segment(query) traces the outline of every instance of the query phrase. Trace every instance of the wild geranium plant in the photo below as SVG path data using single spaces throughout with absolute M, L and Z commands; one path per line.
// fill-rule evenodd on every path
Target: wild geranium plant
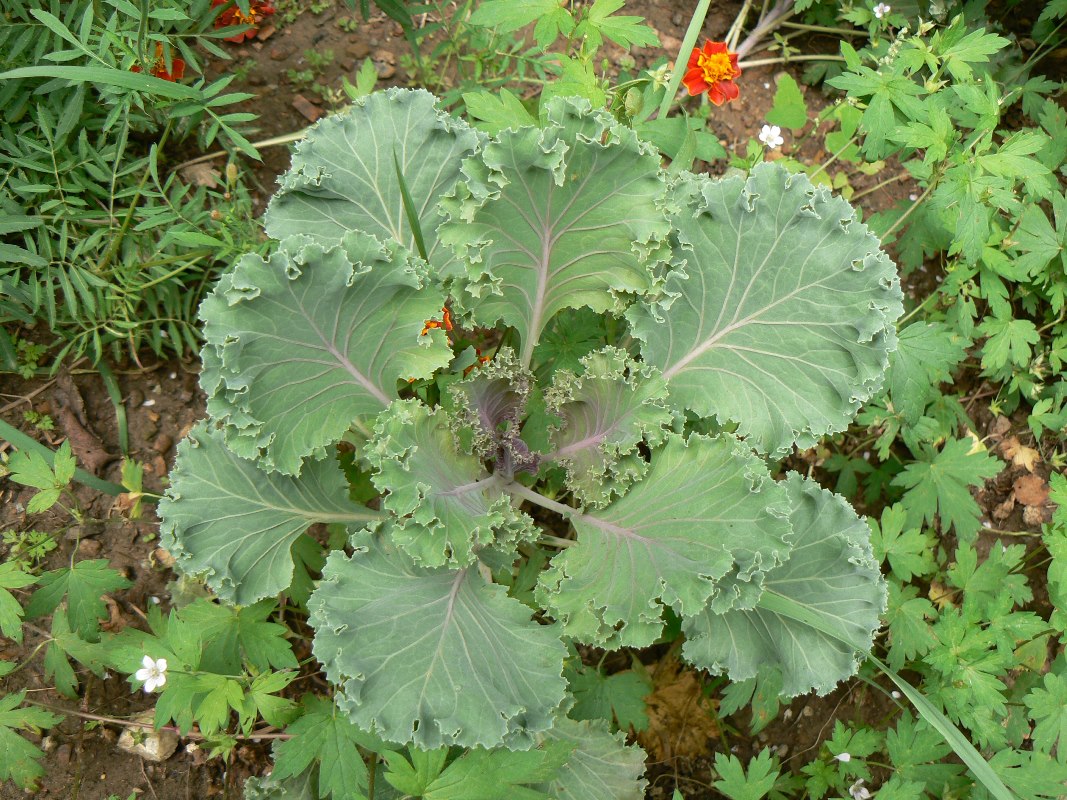
M 244 605 L 284 592 L 304 573 L 312 524 L 348 526 L 347 546 L 330 553 L 308 606 L 316 656 L 325 667 L 340 712 L 361 729 L 418 752 L 448 747 L 565 750 L 557 772 L 529 779 L 554 797 L 640 797 L 641 754 L 601 726 L 566 719 L 572 701 L 562 672 L 569 644 L 642 648 L 663 637 L 667 613 L 681 620 L 684 656 L 696 666 L 740 680 L 777 667 L 785 695 L 833 689 L 869 651 L 886 590 L 871 552 L 868 526 L 843 499 L 796 472 L 772 477 L 775 460 L 844 428 L 882 382 L 902 305 L 895 268 L 847 202 L 774 164 L 760 164 L 747 176 L 666 175 L 659 154 L 611 116 L 575 99 L 552 98 L 540 126 L 506 129 L 491 139 L 440 110 L 427 92 L 387 89 L 316 125 L 299 145 L 265 221 L 278 246 L 268 260 L 249 254 L 224 276 L 200 309 L 206 340 L 202 379 L 210 415 L 182 443 L 162 512 L 165 543 L 184 572 L 202 575 L 222 600 Z

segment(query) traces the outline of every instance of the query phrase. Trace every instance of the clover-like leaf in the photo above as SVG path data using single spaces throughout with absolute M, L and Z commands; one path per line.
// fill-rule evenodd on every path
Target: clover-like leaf
M 687 174 L 676 187 L 677 270 L 667 278 L 666 292 L 677 295 L 667 311 L 647 304 L 632 305 L 627 314 L 645 361 L 663 371 L 674 404 L 723 423 L 738 422 L 738 433 L 763 452 L 780 457 L 794 445 L 811 447 L 822 435 L 843 430 L 859 408 L 880 387 L 895 340 L 894 322 L 902 312 L 901 293 L 894 266 L 847 202 L 776 164 L 758 164 L 747 181 L 737 177 L 716 180 Z
M 782 694 L 791 697 L 814 689 L 823 695 L 857 671 L 859 662 L 870 650 L 873 634 L 886 607 L 886 587 L 870 549 L 870 529 L 843 498 L 792 472 L 782 484 L 789 498 L 794 536 L 792 552 L 784 563 L 764 575 L 764 590 L 753 610 L 735 609 L 720 615 L 710 610 L 682 622 L 687 639 L 682 652 L 694 665 L 716 672 L 727 672 L 732 680 L 746 680 L 765 667 L 780 667 L 783 677 Z
M 537 598 L 564 625 L 564 632 L 582 641 L 610 647 L 627 646 L 641 647 L 651 644 L 662 630 L 661 602 L 684 616 L 700 613 L 714 590 L 716 581 L 732 571 L 741 579 L 751 580 L 783 560 L 789 548 L 788 507 L 783 489 L 772 481 L 763 463 L 731 436 L 714 437 L 669 435 L 664 446 L 654 452 L 646 475 L 626 495 L 594 514 L 575 514 L 572 519 L 579 541 L 554 558 L 550 569 L 541 575 Z
M 436 204 L 443 194 L 450 192 L 459 177 L 463 159 L 477 151 L 486 137 L 459 119 L 439 109 L 435 98 L 426 91 L 391 88 L 357 100 L 347 112 L 322 119 L 296 146 L 291 169 L 280 178 L 281 188 L 266 211 L 265 224 L 268 234 L 279 240 L 295 234 L 307 234 L 325 246 L 338 243 L 349 230 L 362 230 L 383 240 L 392 239 L 415 253 L 417 241 L 409 223 L 402 192 L 405 185 L 417 213 L 428 260 L 439 270 L 446 271 L 453 254 L 439 242 L 435 231 L 440 222 Z
M 478 155 L 466 161 L 463 170 L 468 180 L 457 185 L 455 195 L 441 201 L 448 218 L 438 231 L 442 240 L 450 244 L 467 264 L 466 295 L 458 298 L 472 308 L 477 323 L 491 327 L 499 320 L 517 329 L 521 341 L 520 362 L 529 368 L 539 336 L 553 315 L 562 309 L 588 306 L 598 312 L 622 308 L 621 294 L 647 294 L 657 285 L 668 224 L 662 208 L 665 191 L 658 154 L 605 112 L 593 111 L 587 100 L 557 98 L 548 103 L 548 124 L 543 128 L 530 127 L 504 131 Z
M 561 673 L 566 652 L 556 629 L 530 620 L 530 609 L 508 596 L 503 586 L 486 583 L 475 566 L 461 571 L 420 568 L 380 539 L 361 538 L 352 557 L 336 552 L 328 559 L 321 584 L 308 603 L 315 631 L 314 654 L 325 666 L 328 678 L 340 688 L 335 700 L 357 726 L 374 731 L 384 739 L 431 749 L 447 746 L 529 748 L 535 744 L 535 735 L 550 728 L 567 689 Z
M 295 475 L 305 457 L 320 457 L 356 422 L 379 413 L 396 397 L 397 380 L 425 377 L 449 363 L 452 356 L 443 330 L 424 331 L 426 321 L 440 314 L 445 297 L 428 285 L 424 265 L 393 242 L 383 244 L 366 233 L 350 232 L 339 245 L 326 248 L 303 237 L 288 238 L 267 262 L 248 254 L 222 280 L 200 308 L 205 327 L 206 392 L 216 397 L 208 409 L 227 423 L 227 443 L 243 456 L 258 457 L 262 468 Z
M 287 589 L 293 577 L 292 545 L 311 524 L 335 522 L 359 526 L 382 515 L 348 500 L 348 487 L 338 464 L 331 459 L 306 463 L 300 478 L 262 472 L 254 462 L 238 457 L 224 444 L 221 433 L 201 421 L 179 445 L 175 465 L 170 474 L 171 485 L 158 507 L 163 545 L 175 556 L 179 569 L 188 574 L 203 574 L 208 585 L 223 599 L 243 606 Z
M 489 475 L 479 459 L 458 450 L 455 433 L 459 420 L 443 409 L 432 409 L 415 399 L 396 401 L 377 419 L 373 436 L 364 451 L 365 458 L 378 472 L 371 478 L 378 489 L 386 493 L 382 505 L 398 518 L 390 528 L 391 539 L 418 564 L 430 567 L 448 565 L 462 567 L 474 563 L 479 550 L 491 544 L 508 544 L 537 534 L 530 517 L 512 506 L 510 495 L 502 491 L 503 478 Z
M 620 458 L 633 454 L 642 441 L 653 447 L 661 443 L 672 416 L 664 404 L 667 394 L 666 385 L 658 371 L 635 362 L 619 349 L 608 347 L 589 354 L 581 360 L 581 375 L 565 370 L 558 371 L 545 397 L 548 410 L 563 420 L 562 427 L 553 433 L 551 440 L 553 450 L 546 458 L 563 462 L 567 472 L 567 486 L 582 503 L 602 504 L 609 500 L 613 492 L 621 493 L 629 477 L 638 477 L 646 462 L 640 459 L 626 459 L 624 471 L 616 468 Z
M 575 721 L 561 716 L 550 730 L 541 735 L 541 740 L 567 742 L 576 747 L 553 781 L 540 788 L 556 800 L 643 800 L 647 783 L 643 778 L 645 755 L 639 745 L 627 746 L 624 733 L 610 733 L 607 721 Z

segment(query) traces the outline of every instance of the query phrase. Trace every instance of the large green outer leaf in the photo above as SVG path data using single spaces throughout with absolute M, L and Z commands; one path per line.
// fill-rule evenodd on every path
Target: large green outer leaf
M 746 181 L 738 177 L 716 180 L 687 174 L 676 186 L 677 270 L 667 278 L 667 292 L 677 294 L 667 311 L 648 305 L 634 305 L 627 313 L 645 361 L 663 370 L 673 402 L 700 415 L 738 423 L 738 432 L 763 452 L 782 456 L 796 443 L 807 448 L 825 434 L 844 430 L 858 409 L 880 387 L 895 340 L 894 322 L 902 312 L 901 293 L 894 266 L 846 201 L 777 165 L 759 164 Z
M 453 415 L 442 409 L 431 409 L 416 399 L 396 401 L 376 420 L 375 434 L 364 450 L 365 459 L 378 471 L 372 479 L 376 487 L 386 494 L 382 504 L 399 519 L 389 528 L 392 540 L 417 563 L 429 567 L 444 566 L 464 567 L 476 561 L 479 549 L 498 542 L 514 543 L 520 538 L 533 538 L 537 531 L 529 517 L 512 506 L 510 496 L 501 490 L 502 479 L 490 477 L 479 458 L 461 452 L 457 446 L 454 432 L 460 425 Z
M 577 722 L 563 716 L 541 738 L 548 741 L 563 741 L 577 746 L 554 780 L 541 788 L 556 800 L 643 800 L 647 783 L 643 778 L 645 755 L 640 746 L 627 746 L 624 733 L 610 733 L 607 722 L 601 720 Z
M 792 552 L 785 563 L 765 573 L 763 593 L 753 610 L 732 610 L 720 615 L 710 610 L 682 622 L 687 639 L 682 652 L 694 665 L 716 672 L 727 672 L 733 681 L 754 677 L 760 669 L 778 666 L 783 673 L 783 695 L 794 696 L 814 689 L 822 695 L 853 674 L 870 651 L 872 638 L 886 603 L 886 588 L 869 544 L 870 530 L 865 520 L 858 517 L 845 499 L 792 472 L 783 483 L 789 498 L 794 536 Z
M 382 515 L 348 500 L 348 488 L 338 464 L 332 460 L 316 461 L 306 464 L 299 479 L 261 471 L 254 462 L 236 456 L 222 441 L 222 434 L 201 421 L 179 445 L 175 465 L 170 474 L 171 485 L 158 507 L 163 545 L 173 554 L 182 572 L 204 575 L 208 584 L 223 600 L 244 605 L 278 594 L 289 586 L 293 573 L 292 544 L 311 524 L 336 522 L 360 525 Z
M 323 118 L 296 146 L 290 170 L 280 179 L 281 189 L 272 200 L 265 217 L 266 231 L 277 240 L 296 234 L 306 234 L 325 244 L 337 244 L 348 230 L 362 230 L 384 240 L 393 239 L 415 253 L 416 242 L 407 218 L 394 155 L 418 215 L 429 261 L 442 270 L 453 255 L 440 243 L 435 232 L 440 220 L 436 204 L 442 195 L 450 191 L 459 177 L 462 160 L 478 150 L 485 137 L 461 120 L 438 109 L 434 96 L 424 91 L 393 88 L 358 99 L 348 112 Z
M 730 435 L 713 438 L 670 434 L 664 446 L 654 452 L 647 474 L 624 496 L 595 514 L 577 514 L 571 519 L 578 533 L 578 543 L 554 558 L 550 569 L 541 575 L 537 599 L 562 622 L 566 633 L 582 641 L 611 646 L 648 646 L 660 635 L 663 624 L 659 602 L 673 607 L 682 617 L 701 613 L 720 578 L 732 572 L 741 580 L 752 580 L 784 559 L 789 549 L 788 507 L 783 489 L 771 480 L 764 464 Z
M 415 567 L 407 556 L 378 539 L 365 540 L 350 559 L 336 552 L 327 560 L 322 583 L 309 601 L 310 621 L 315 630 L 314 653 L 325 666 L 328 678 L 340 688 L 336 700 L 356 724 L 389 740 L 429 749 L 445 746 L 529 748 L 535 744 L 534 735 L 549 728 L 567 690 L 561 671 L 566 651 L 555 628 L 530 620 L 530 609 L 508 596 L 503 587 L 485 582 L 475 566 L 462 571 Z
M 426 377 L 450 362 L 451 354 L 443 330 L 423 331 L 425 320 L 439 316 L 445 297 L 428 285 L 423 263 L 391 241 L 384 244 L 364 232 L 346 233 L 340 245 L 326 248 L 303 237 L 288 238 L 267 262 L 248 254 L 223 278 L 201 306 L 200 314 L 205 323 L 204 388 L 209 395 L 209 411 L 227 423 L 227 443 L 241 455 L 258 458 L 261 468 L 296 474 L 304 457 L 320 457 L 358 420 L 378 414 L 394 399 L 398 380 Z
M 613 492 L 623 491 L 630 478 L 640 477 L 647 462 L 640 458 L 625 459 L 626 468 L 620 468 L 619 460 L 636 452 L 638 444 L 643 441 L 654 447 L 663 441 L 671 416 L 664 403 L 667 395 L 666 385 L 655 369 L 642 366 L 628 358 L 623 351 L 609 347 L 589 354 L 581 360 L 581 374 L 577 376 L 566 369 L 556 372 L 545 399 L 549 411 L 563 419 L 563 426 L 551 435 L 552 452 L 546 457 L 562 462 L 567 470 L 567 487 L 584 503 L 605 503 Z
M 599 312 L 623 308 L 619 293 L 647 294 L 657 285 L 661 245 L 670 228 L 662 208 L 665 191 L 658 154 L 606 113 L 592 110 L 587 100 L 555 99 L 548 104 L 548 126 L 503 131 L 482 153 L 463 164 L 467 182 L 458 184 L 454 196 L 441 201 L 448 218 L 438 231 L 468 265 L 467 299 L 477 322 L 490 327 L 500 320 L 516 328 L 521 339 L 520 362 L 529 368 L 536 343 L 547 322 L 561 309 L 587 306 Z

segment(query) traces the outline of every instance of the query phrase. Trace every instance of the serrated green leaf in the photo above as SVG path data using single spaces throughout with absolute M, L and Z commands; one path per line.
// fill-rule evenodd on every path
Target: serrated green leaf
M 783 483 L 791 505 L 792 550 L 785 563 L 767 570 L 763 583 L 764 591 L 753 610 L 735 609 L 719 615 L 710 610 L 682 622 L 687 639 L 682 652 L 693 664 L 718 672 L 727 672 L 732 679 L 744 680 L 775 664 L 783 673 L 782 695 L 792 696 L 814 690 L 823 695 L 856 672 L 862 659 L 868 654 L 886 602 L 886 587 L 870 551 L 869 528 L 844 499 L 791 472 Z
M 579 640 L 610 647 L 650 645 L 663 629 L 661 602 L 684 616 L 699 614 L 716 589 L 716 582 L 729 575 L 733 582 L 757 583 L 761 574 L 784 559 L 788 551 L 789 526 L 784 491 L 770 479 L 764 465 L 732 437 L 708 438 L 693 434 L 687 441 L 673 433 L 653 455 L 647 473 L 627 494 L 596 513 L 575 514 L 572 518 L 579 542 L 553 558 L 552 567 L 541 576 L 536 597 L 563 625 L 563 631 Z
M 615 12 L 623 8 L 626 0 L 597 0 L 588 8 L 586 16 L 576 29 L 576 35 L 586 35 L 591 47 L 596 48 L 600 47 L 605 37 L 625 49 L 633 46 L 644 47 L 657 47 L 661 44 L 655 30 L 646 25 L 643 17 L 631 15 L 616 15 Z
M 971 539 L 978 530 L 980 510 L 970 493 L 970 487 L 981 485 L 982 481 L 998 474 L 1001 464 L 985 450 L 974 448 L 970 439 L 958 440 L 954 439 L 946 442 L 943 448 L 925 460 L 906 465 L 903 472 L 893 478 L 892 485 L 903 487 L 906 491 L 901 501 L 907 512 L 907 526 L 914 527 L 934 523 L 935 516 L 940 517 L 942 530 L 953 527 L 961 538 Z
M 368 787 L 368 773 L 358 746 L 367 743 L 367 735 L 360 731 L 330 700 L 309 696 L 304 699 L 305 712 L 285 729 L 291 738 L 277 741 L 274 746 L 274 777 L 281 779 L 296 778 L 310 768 L 317 772 L 318 798 L 330 797 L 334 800 L 346 800 L 364 797 Z
M 503 749 L 487 750 L 479 748 L 469 750 L 448 765 L 426 788 L 422 795 L 425 800 L 496 800 L 505 796 L 514 800 L 554 800 L 546 792 L 530 786 L 551 779 L 563 766 L 575 748 L 575 743 L 561 740 L 545 740 L 536 747 L 526 751 L 511 751 Z
M 630 479 L 639 478 L 643 469 L 634 470 L 637 460 L 625 458 L 636 452 L 639 443 L 653 448 L 663 441 L 672 416 L 665 406 L 667 394 L 666 384 L 654 368 L 645 367 L 629 358 L 624 351 L 609 347 L 590 354 L 581 360 L 578 374 L 563 370 L 557 371 L 545 397 L 548 412 L 560 418 L 563 424 L 550 436 L 551 452 L 544 458 L 562 463 L 567 470 L 567 486 L 581 502 L 602 505 L 615 493 L 623 493 Z M 620 460 L 626 463 L 620 470 Z
M 415 567 L 404 554 L 391 550 L 378 538 L 357 540 L 358 549 L 350 559 L 336 552 L 329 557 L 320 586 L 309 601 L 310 621 L 315 630 L 314 653 L 325 666 L 328 678 L 338 687 L 337 702 L 357 726 L 373 730 L 383 738 L 428 749 L 444 746 L 507 746 L 516 750 L 531 746 L 535 734 L 552 726 L 553 714 L 564 698 L 566 683 L 561 674 L 566 651 L 554 629 L 530 620 L 530 609 L 507 596 L 503 587 L 485 583 L 475 567 L 460 571 Z
M 632 727 L 635 732 L 647 729 L 649 723 L 645 700 L 652 691 L 652 685 L 648 678 L 632 670 L 605 675 L 594 667 L 582 666 L 576 669 L 568 668 L 566 673 L 571 694 L 575 696 L 575 703 L 568 713 L 571 718 L 577 720 L 615 720 L 620 730 L 626 732 Z
M 26 573 L 19 569 L 17 564 L 10 562 L 0 563 L 0 634 L 21 644 L 23 638 L 22 625 L 22 619 L 24 613 L 21 603 L 7 590 L 23 588 L 36 582 L 36 577 Z
M 425 377 L 452 361 L 444 330 L 424 331 L 426 321 L 440 315 L 445 296 L 428 286 L 423 263 L 391 241 L 383 243 L 362 232 L 349 232 L 339 244 L 326 249 L 304 237 L 286 239 L 268 261 L 247 254 L 204 301 L 199 312 L 205 323 L 205 391 L 209 395 L 208 412 L 227 423 L 227 444 L 240 455 L 258 460 L 261 468 L 297 475 L 305 457 L 322 458 L 353 424 L 381 412 L 396 395 L 397 381 Z
M 738 433 L 763 452 L 781 456 L 793 446 L 810 447 L 823 435 L 844 429 L 860 407 L 880 386 L 896 338 L 893 323 L 902 311 L 901 293 L 893 266 L 847 202 L 774 164 L 760 164 L 747 180 L 687 176 L 679 182 L 675 196 L 682 211 L 674 217 L 680 243 L 674 254 L 678 270 L 667 279 L 667 291 L 677 296 L 667 310 L 636 304 L 627 313 L 645 361 L 663 370 L 673 404 L 722 423 L 739 422 Z
M 560 98 L 549 102 L 547 127 L 504 131 L 463 169 L 468 181 L 457 186 L 456 195 L 441 203 L 447 217 L 438 234 L 455 249 L 468 269 L 461 302 L 471 307 L 476 323 L 492 327 L 498 320 L 516 328 L 521 342 L 520 363 L 529 367 L 539 337 L 553 316 L 562 309 L 587 306 L 597 312 L 622 308 L 622 294 L 648 294 L 656 284 L 657 253 L 669 227 L 661 207 L 664 191 L 657 155 L 608 114 L 593 110 L 587 101 Z
M 1051 753 L 1055 750 L 1060 762 L 1067 761 L 1067 675 L 1048 673 L 1044 675 L 1042 686 L 1032 689 L 1023 700 L 1029 711 L 1030 718 L 1036 723 L 1032 736 L 1035 747 L 1045 753 Z
M 200 422 L 179 445 L 175 465 L 170 475 L 171 485 L 158 507 L 163 543 L 186 574 L 205 574 L 206 581 L 222 599 L 245 605 L 286 590 L 293 578 L 292 544 L 311 524 L 335 522 L 356 525 L 378 518 L 382 515 L 348 500 L 344 474 L 333 460 L 306 462 L 299 479 L 261 471 L 254 462 L 236 456 L 223 442 L 221 433 Z
M 1040 206 L 1032 205 L 1025 210 L 1019 220 L 1019 224 L 1012 238 L 1014 247 L 1022 251 L 1016 260 L 1016 266 L 1035 277 L 1039 277 L 1054 259 L 1059 259 L 1059 268 L 1067 272 L 1067 199 L 1061 194 L 1057 194 L 1052 197 L 1056 227 L 1051 224 L 1046 213 Z
M 957 332 L 944 324 L 936 323 L 914 323 L 899 332 L 897 351 L 890 356 L 889 386 L 894 408 L 900 412 L 908 424 L 914 425 L 922 415 L 928 402 L 937 394 L 937 384 L 951 379 L 951 370 L 963 359 L 969 342 Z
M 548 742 L 557 741 L 574 745 L 574 750 L 563 767 L 553 780 L 542 787 L 555 800 L 643 800 L 647 783 L 643 778 L 645 755 L 639 746 L 626 746 L 626 738 L 621 732 L 612 734 L 604 721 L 575 721 L 561 717 L 540 739 Z
M 296 146 L 290 170 L 280 179 L 281 189 L 272 200 L 264 218 L 268 235 L 280 240 L 295 234 L 308 235 L 324 245 L 338 244 L 349 230 L 362 230 L 382 240 L 392 239 L 415 252 L 415 239 L 404 210 L 400 186 L 393 163 L 395 153 L 416 208 L 430 261 L 437 270 L 446 271 L 452 255 L 442 246 L 435 232 L 439 222 L 435 205 L 460 176 L 461 161 L 478 150 L 485 137 L 458 118 L 439 110 L 436 99 L 426 91 L 391 88 L 357 100 L 348 112 L 323 119 Z
M 67 613 L 71 625 L 80 637 L 88 641 L 98 641 L 99 621 L 107 616 L 106 606 L 101 596 L 110 591 L 127 588 L 132 584 L 117 571 L 109 567 L 107 559 L 77 561 L 69 568 L 62 568 L 44 573 L 38 580 L 39 587 L 26 605 L 26 616 L 33 618 L 52 613 L 63 599 L 67 599 Z
M 764 749 L 754 758 L 749 761 L 747 771 L 743 766 L 741 761 L 735 756 L 724 753 L 717 753 L 715 757 L 715 770 L 720 777 L 712 785 L 716 790 L 732 800 L 760 800 L 772 790 L 779 777 L 780 769 L 777 758 L 772 757 L 768 749 Z
M 935 795 L 946 785 L 959 776 L 963 770 L 961 765 L 953 763 L 938 763 L 952 752 L 952 748 L 937 731 L 925 724 L 919 725 L 911 714 L 904 712 L 895 728 L 888 730 L 886 736 L 886 748 L 897 776 L 906 781 L 917 781 Z
M 487 27 L 497 27 L 501 33 L 508 33 L 559 13 L 561 8 L 557 0 L 487 0 L 480 4 L 470 18 L 470 24 Z
M 807 125 L 808 117 L 808 110 L 803 96 L 795 79 L 789 75 L 783 73 L 778 79 L 772 107 L 765 117 L 769 124 L 797 130 Z
M 919 597 L 917 588 L 913 586 L 902 586 L 896 582 L 889 582 L 889 588 L 886 620 L 889 627 L 890 647 L 887 660 L 892 669 L 902 669 L 907 661 L 922 656 L 938 643 L 928 620 L 936 619 L 937 613 L 932 603 L 924 597 Z
M 871 543 L 874 556 L 879 562 L 888 561 L 893 574 L 905 583 L 915 577 L 924 577 L 932 573 L 935 569 L 933 536 L 919 528 L 906 529 L 906 512 L 900 504 L 896 504 L 883 510 L 880 524 L 870 520 L 872 530 Z
M 35 786 L 37 779 L 46 773 L 39 763 L 44 757 L 44 753 L 17 733 L 18 729 L 37 733 L 60 722 L 62 717 L 39 708 L 20 707 L 27 694 L 24 690 L 0 697 L 0 781 L 10 780 L 23 789 L 29 789 Z
M 255 672 L 265 672 L 274 669 L 291 669 L 297 667 L 297 660 L 285 636 L 287 629 L 284 625 L 266 621 L 276 610 L 277 604 L 272 600 L 264 600 L 249 606 L 233 606 L 217 604 L 206 599 L 200 599 L 181 609 L 179 613 L 182 619 L 197 629 L 203 642 L 203 653 L 200 664 L 202 669 L 223 674 L 235 674 L 244 671 L 246 660 Z
M 536 125 L 538 121 L 525 107 L 517 96 L 504 87 L 492 92 L 484 90 L 465 93 L 462 97 L 468 114 L 475 122 L 475 126 L 489 134 L 495 136 L 504 130 Z
M 416 563 L 429 567 L 444 566 L 465 567 L 475 562 L 479 551 L 490 545 L 513 545 L 520 540 L 533 538 L 537 532 L 530 517 L 513 507 L 510 496 L 502 490 L 503 478 L 490 476 L 479 458 L 459 451 L 455 438 L 462 423 L 445 409 L 432 409 L 415 399 L 396 401 L 376 419 L 374 434 L 364 450 L 365 459 L 378 471 L 371 479 L 384 496 L 383 506 L 397 518 L 389 530 L 392 541 Z

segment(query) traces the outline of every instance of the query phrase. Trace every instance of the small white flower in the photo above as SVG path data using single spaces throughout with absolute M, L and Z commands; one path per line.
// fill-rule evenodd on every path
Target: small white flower
M 844 752 L 835 756 L 838 761 L 845 763 L 850 762 L 851 756 L 849 752 Z
M 881 19 L 890 13 L 892 7 L 884 3 L 878 3 L 872 11 L 877 19 Z
M 854 800 L 869 800 L 871 797 L 870 791 L 863 786 L 864 780 L 860 779 L 850 786 L 849 793 Z
M 146 693 L 151 693 L 162 687 L 166 682 L 166 677 L 167 661 L 164 659 L 153 660 L 151 656 L 145 655 L 142 661 L 143 667 L 136 672 L 134 677 L 138 680 L 145 682 L 143 688 Z
M 894 699 L 900 699 L 902 695 L 899 691 L 895 690 L 891 692 L 891 697 Z
M 781 129 L 779 126 L 763 125 L 760 133 L 758 137 L 761 142 L 771 149 L 776 149 L 784 144 L 784 139 L 781 135 Z

